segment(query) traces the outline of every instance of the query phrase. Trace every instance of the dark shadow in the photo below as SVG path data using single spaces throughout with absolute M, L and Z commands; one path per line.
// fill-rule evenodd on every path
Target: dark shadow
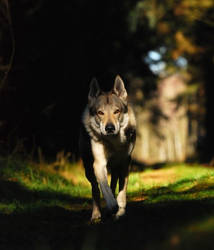
M 90 206 L 85 207 L 84 203 L 89 201 L 89 199 L 82 199 L 48 191 L 32 192 L 15 182 L 0 180 L 0 202 L 11 201 L 15 199 L 23 203 L 31 202 L 35 202 L 42 199 L 58 199 L 62 201 L 69 201 L 72 205 L 70 209 L 56 206 L 46 207 L 40 207 L 36 209 L 25 212 L 22 211 L 11 214 L 0 214 L 0 221 L 1 228 L 0 237 L 0 249 L 23 249 L 45 249 L 80 250 L 91 249 L 96 250 L 113 249 L 146 249 L 151 250 L 156 249 L 161 250 L 182 249 L 201 249 L 203 243 L 206 250 L 213 249 L 212 239 L 214 231 L 214 225 L 209 230 L 201 232 L 194 231 L 194 224 L 204 219 L 214 217 L 214 199 L 206 199 L 198 201 L 181 201 L 165 202 L 154 204 L 146 204 L 142 201 L 128 202 L 127 209 L 127 215 L 119 221 L 115 221 L 109 218 L 103 221 L 101 224 L 93 225 L 88 224 L 90 218 L 91 210 Z M 150 190 L 151 196 L 171 191 L 163 190 Z M 184 236 L 186 229 L 188 233 L 188 242 Z M 191 188 L 190 190 L 184 192 L 195 192 Z M 77 204 L 80 209 L 74 209 Z M 188 228 L 193 228 L 191 233 Z
M 147 164 L 133 159 L 132 161 L 131 172 L 140 172 L 145 170 L 146 169 L 160 169 L 164 167 L 164 165 L 165 167 L 167 163 L 166 162 L 151 164 Z
M 150 250 L 155 249 L 161 250 L 182 249 L 201 249 L 202 244 L 206 245 L 206 249 L 212 249 L 212 239 L 211 234 L 214 230 L 208 233 L 208 237 L 205 233 L 195 233 L 194 238 L 190 238 L 188 243 L 183 238 L 182 230 L 187 228 L 199 220 L 206 217 L 207 215 L 212 216 L 214 215 L 213 208 L 214 200 L 207 200 L 205 201 L 193 201 L 173 202 L 151 205 L 147 205 L 142 202 L 132 202 L 128 204 L 127 213 L 126 217 L 118 221 L 114 221 L 110 220 L 104 223 L 98 225 L 84 226 L 75 229 L 62 239 L 61 249 L 81 249 L 91 249 L 100 250 L 109 249 L 113 250 L 120 249 L 146 249 Z M 206 238 L 202 239 L 202 234 Z
M 35 202 L 38 200 L 43 200 L 50 201 L 54 199 L 56 199 L 60 201 L 67 201 L 71 203 L 71 204 L 78 203 L 90 202 L 90 199 L 76 198 L 77 197 L 74 198 L 69 195 L 64 194 L 46 190 L 44 191 L 32 191 L 28 189 L 19 183 L 17 182 L 5 180 L 0 180 L 0 202 L 5 201 L 10 202 L 14 200 L 14 199 L 23 203 L 26 203 Z
M 133 159 L 131 163 L 131 172 L 140 172 L 146 169 L 147 166 L 145 166 L 147 165 L 139 161 Z
M 90 199 L 79 198 L 68 195 L 46 190 L 44 191 L 32 191 L 28 189 L 14 180 L 12 181 L 4 180 L 0 179 L 0 204 L 9 205 L 12 203 L 20 203 L 20 206 L 30 205 L 30 207 L 26 206 L 26 209 L 17 207 L 16 211 L 11 214 L 5 210 L 5 212 L 0 214 L 0 225 L 1 229 L 0 234 L 0 250 L 18 249 L 22 250 L 33 249 L 53 249 L 60 239 L 64 237 L 68 232 L 72 232 L 73 228 L 78 227 L 87 223 L 91 212 L 89 209 L 91 201 Z M 47 205 L 53 200 L 64 201 L 69 205 L 69 209 L 55 205 Z M 39 202 L 39 205 L 35 205 Z

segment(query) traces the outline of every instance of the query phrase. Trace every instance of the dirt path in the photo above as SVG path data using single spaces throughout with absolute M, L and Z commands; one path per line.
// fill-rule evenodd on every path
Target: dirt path
M 204 249 L 208 250 L 213 248 L 214 222 L 214 200 L 197 202 L 177 202 L 152 205 L 146 205 L 142 202 L 132 202 L 128 204 L 127 212 L 127 216 L 119 221 L 114 221 L 109 219 L 98 225 L 91 225 L 87 223 L 90 217 L 90 209 L 69 211 L 59 207 L 45 208 L 27 214 L 7 215 L 0 215 L 0 250 L 14 250 L 18 249 L 27 250 L 50 250 L 54 249 L 67 250 L 112 250 L 129 249 L 162 250 L 180 249 L 185 250 Z M 79 206 L 85 202 L 84 200 L 74 200 L 74 205 Z

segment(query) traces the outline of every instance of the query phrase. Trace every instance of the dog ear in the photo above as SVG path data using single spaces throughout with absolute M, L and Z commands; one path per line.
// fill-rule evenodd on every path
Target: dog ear
M 96 78 L 93 78 L 90 83 L 90 87 L 88 96 L 88 100 L 90 101 L 95 98 L 99 95 L 101 91 L 97 80 Z
M 113 88 L 113 93 L 114 93 L 120 98 L 124 101 L 127 101 L 127 92 L 125 88 L 124 83 L 120 76 L 118 74 L 115 79 L 114 85 Z

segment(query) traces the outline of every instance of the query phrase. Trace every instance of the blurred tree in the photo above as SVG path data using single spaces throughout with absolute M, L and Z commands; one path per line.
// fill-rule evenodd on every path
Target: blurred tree
M 166 77 L 175 73 L 179 73 L 189 79 L 186 91 L 183 93 L 183 97 L 187 98 L 188 104 L 187 113 L 189 120 L 187 130 L 189 144 L 187 148 L 187 155 L 191 156 L 197 150 L 197 145 L 192 145 L 197 143 L 199 147 L 199 153 L 208 160 L 212 159 L 213 155 L 213 120 L 211 111 L 214 103 L 211 94 L 211 83 L 213 80 L 213 76 L 211 68 L 213 68 L 214 14 L 213 16 L 214 4 L 213 0 L 197 1 L 189 1 L 185 0 L 177 1 L 172 1 L 168 0 L 160 1 L 155 0 L 149 1 L 138 1 L 133 9 L 130 13 L 130 28 L 132 32 L 139 33 L 143 31 L 145 26 L 155 35 L 150 37 L 150 48 L 148 45 L 147 56 L 143 58 L 148 64 L 152 72 L 158 77 Z M 146 89 L 145 78 L 144 83 L 141 88 L 144 94 Z M 147 44 L 144 39 L 141 43 Z M 206 134 L 203 132 L 206 127 Z M 204 117 L 206 115 L 205 124 Z
M 34 145 L 43 147 L 48 153 L 53 154 L 63 149 L 77 153 L 77 144 L 80 115 L 87 101 L 88 84 L 93 76 L 97 77 L 104 89 L 110 89 L 116 74 L 121 74 L 132 93 L 136 107 L 149 106 L 156 97 L 160 88 L 160 79 L 178 73 L 188 82 L 186 90 L 175 101 L 185 103 L 189 120 L 187 128 L 192 147 L 191 152 L 195 150 L 199 138 L 205 138 L 203 127 L 204 105 L 207 111 L 205 122 L 206 132 L 206 140 L 200 140 L 200 151 L 207 153 L 207 159 L 213 156 L 213 121 L 212 116 L 213 98 L 210 90 L 213 77 L 212 71 L 213 67 L 214 39 L 213 25 L 214 20 L 213 11 L 214 5 L 212 0 L 196 1 L 181 0 L 177 1 L 165 0 L 161 1 L 155 0 L 127 0 L 109 1 L 104 4 L 99 1 L 81 1 L 77 0 L 58 2 L 47 0 L 10 0 L 11 14 L 13 31 L 16 43 L 16 52 L 12 69 L 8 78 L 7 93 L 1 97 L 1 119 L 7 122 L 6 129 L 4 133 L 10 142 L 15 138 L 25 141 L 25 145 L 29 150 Z M 12 41 L 9 16 L 5 11 L 8 7 L 7 0 L 0 0 L 0 44 L 1 48 L 0 59 L 1 70 L 10 61 L 12 52 Z

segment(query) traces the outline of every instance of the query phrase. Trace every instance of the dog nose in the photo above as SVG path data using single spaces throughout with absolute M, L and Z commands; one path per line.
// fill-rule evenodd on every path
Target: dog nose
M 115 127 L 112 123 L 108 123 L 105 128 L 105 131 L 109 134 L 114 132 L 115 131 Z

